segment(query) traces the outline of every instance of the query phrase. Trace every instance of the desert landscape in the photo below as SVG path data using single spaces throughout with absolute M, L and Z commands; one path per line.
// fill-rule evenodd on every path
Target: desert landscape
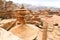
M 60 40 L 60 8 L 48 7 L 38 6 L 34 6 L 33 4 L 33 6 L 29 4 L 23 4 L 25 3 L 21 4 L 15 3 L 12 1 L 0 0 L 0 40 Z

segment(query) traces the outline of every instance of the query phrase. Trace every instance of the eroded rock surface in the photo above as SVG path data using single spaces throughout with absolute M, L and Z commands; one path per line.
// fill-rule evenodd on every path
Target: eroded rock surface
M 23 40 L 14 35 L 12 33 L 5 30 L 1 28 L 0 29 L 0 40 Z
M 10 32 L 11 32 L 21 38 L 25 40 L 32 40 L 37 37 L 37 36 L 39 32 L 39 28 L 38 28 L 35 26 L 30 24 L 26 24 L 21 26 L 20 24 L 19 26 L 17 25 L 10 30 Z

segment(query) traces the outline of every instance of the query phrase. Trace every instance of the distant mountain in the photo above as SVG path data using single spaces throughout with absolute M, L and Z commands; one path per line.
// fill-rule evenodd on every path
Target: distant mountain
M 29 4 L 24 4 L 24 6 L 28 9 L 34 10 L 34 11 L 42 9 L 49 9 L 56 10 L 60 10 L 60 8 L 51 7 L 41 6 L 37 6 Z M 16 4 L 20 7 L 22 5 L 20 4 Z

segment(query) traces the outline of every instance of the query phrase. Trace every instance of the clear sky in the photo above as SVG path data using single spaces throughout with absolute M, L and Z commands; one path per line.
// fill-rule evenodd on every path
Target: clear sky
M 40 5 L 43 6 L 53 7 L 57 7 L 60 8 L 60 0 L 11 0 L 12 1 L 16 3 L 23 3 L 35 5 L 40 6 Z M 8 0 L 6 0 L 8 1 L 10 1 Z

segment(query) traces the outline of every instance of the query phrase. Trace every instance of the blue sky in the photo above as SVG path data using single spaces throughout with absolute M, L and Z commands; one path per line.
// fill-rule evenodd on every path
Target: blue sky
M 23 3 L 30 4 L 38 6 L 45 6 L 52 7 L 56 7 L 60 8 L 60 0 L 11 0 L 12 1 L 16 3 Z M 8 0 L 6 0 L 8 1 L 10 1 Z

